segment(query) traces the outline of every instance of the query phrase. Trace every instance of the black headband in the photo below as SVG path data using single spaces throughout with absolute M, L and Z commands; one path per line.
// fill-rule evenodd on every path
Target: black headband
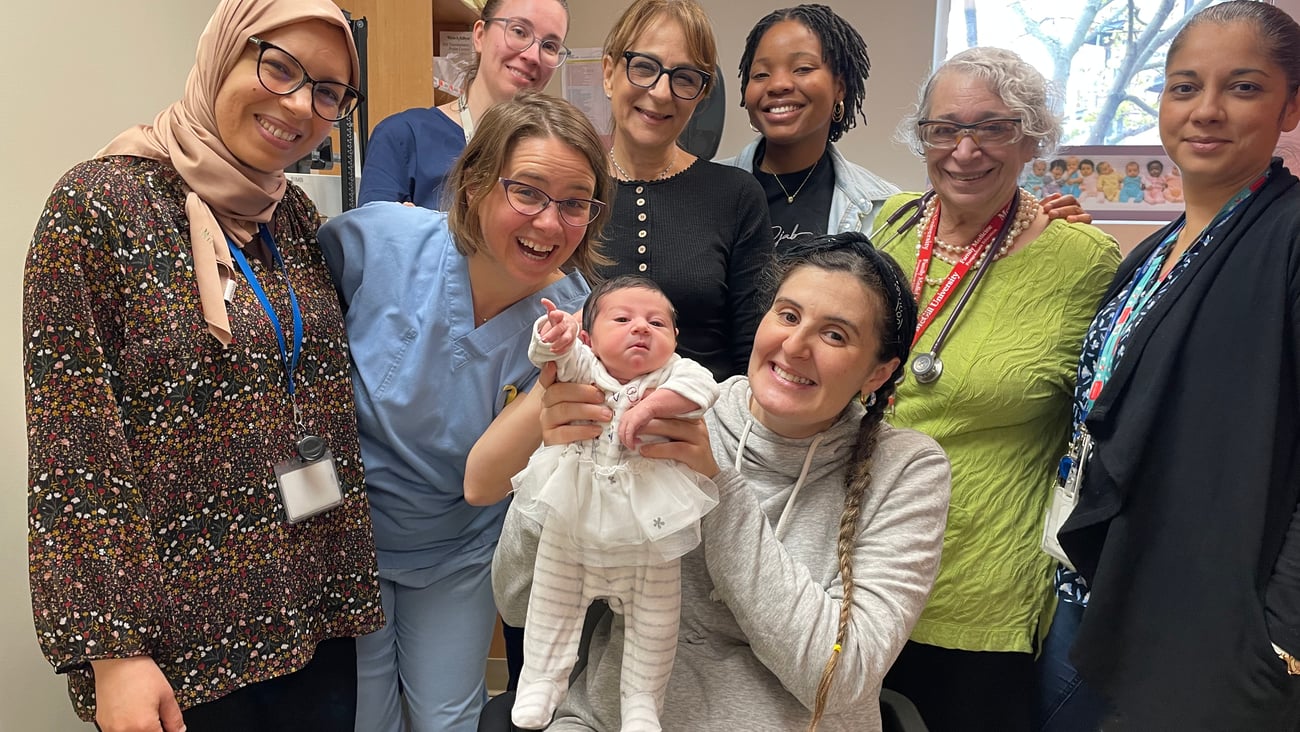
M 895 354 L 903 363 L 907 358 L 912 334 L 915 328 L 915 304 L 912 297 L 909 284 L 905 282 L 901 269 L 885 254 L 875 248 L 867 236 L 859 232 L 846 232 L 838 234 L 820 236 L 806 241 L 801 241 L 786 248 L 777 257 L 778 266 L 791 268 L 808 262 L 818 255 L 843 251 L 855 253 L 869 264 L 882 283 L 886 310 L 894 313 Z M 912 312 L 911 323 L 907 322 L 909 306 Z

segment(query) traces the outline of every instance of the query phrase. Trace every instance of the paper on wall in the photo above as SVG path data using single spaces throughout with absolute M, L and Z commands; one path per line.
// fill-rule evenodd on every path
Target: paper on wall
M 472 61 L 474 55 L 471 31 L 442 31 L 439 35 L 439 43 L 440 55 L 433 58 L 434 66 L 434 88 L 459 97 L 463 91 L 461 87 L 465 73 Z
M 609 101 L 604 95 L 603 78 L 601 65 L 602 51 L 599 47 L 571 49 L 571 55 L 561 68 L 562 96 L 585 113 L 599 134 L 608 142 L 611 132 L 611 109 Z

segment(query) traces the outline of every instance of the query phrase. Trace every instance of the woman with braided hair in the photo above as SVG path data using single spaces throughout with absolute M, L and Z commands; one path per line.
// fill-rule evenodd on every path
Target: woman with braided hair
M 702 421 L 654 420 L 644 430 L 668 441 L 640 448 L 643 457 L 675 459 L 717 483 L 720 504 L 701 521 L 702 545 L 681 559 L 682 611 L 675 662 L 660 717 L 664 729 L 714 730 L 761 729 L 881 730 L 878 696 L 884 674 L 902 647 L 925 602 L 937 568 L 947 504 L 949 469 L 945 456 L 929 437 L 885 423 L 885 410 L 908 353 L 917 311 L 900 268 L 855 232 L 799 243 L 780 253 L 769 274 L 767 307 L 757 329 L 747 374 L 721 383 L 721 398 Z M 586 669 L 570 689 L 548 730 L 617 729 L 620 721 L 619 675 L 624 649 L 624 620 L 615 610 L 596 627 Z M 527 609 L 541 527 L 512 507 L 493 564 L 494 593 L 505 620 L 519 622 Z M 541 423 L 548 445 L 595 437 L 609 417 L 598 389 L 583 384 L 555 384 L 547 389 Z M 540 438 L 535 422 L 532 435 L 509 434 L 515 447 Z M 497 423 L 480 442 L 507 439 Z

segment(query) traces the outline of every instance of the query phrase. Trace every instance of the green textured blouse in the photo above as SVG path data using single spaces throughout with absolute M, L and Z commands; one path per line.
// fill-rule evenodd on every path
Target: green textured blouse
M 952 468 L 952 493 L 940 572 L 927 605 L 912 635 L 912 640 L 940 647 L 976 651 L 1031 651 L 1042 613 L 1050 607 L 1054 561 L 1039 549 L 1042 525 L 1056 463 L 1066 447 L 1077 363 L 1084 334 L 1121 259 L 1115 240 L 1095 227 L 1056 220 L 1029 245 L 993 263 L 951 329 L 940 352 L 944 372 L 936 382 L 922 386 L 909 374 L 898 390 L 893 424 L 922 431 L 936 439 L 949 455 Z M 910 277 L 916 266 L 919 232 L 915 229 L 883 246 Z M 914 352 L 929 351 L 961 292 L 972 278 L 968 276 L 924 334 Z M 903 193 L 888 199 L 876 218 L 880 222 L 919 193 Z M 936 257 L 930 265 L 930 278 L 946 277 L 952 266 Z M 922 308 L 937 288 L 927 285 Z M 884 243 L 894 233 L 892 228 L 876 237 Z

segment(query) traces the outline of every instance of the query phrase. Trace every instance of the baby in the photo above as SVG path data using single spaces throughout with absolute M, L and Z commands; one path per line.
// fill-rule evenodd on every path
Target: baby
M 1079 166 L 1079 173 L 1081 194 L 1079 196 L 1080 203 L 1091 200 L 1104 201 L 1104 197 L 1100 192 L 1098 175 L 1094 161 L 1090 159 L 1082 159 Z
M 1120 203 L 1140 203 L 1142 199 L 1142 182 L 1140 176 L 1140 165 L 1135 161 L 1129 161 L 1125 167 L 1126 174 L 1121 182 L 1119 197 Z
M 1077 198 L 1081 196 L 1082 190 L 1082 174 L 1080 171 L 1080 159 L 1076 156 L 1069 156 L 1065 159 L 1066 167 L 1061 192 L 1068 195 L 1073 195 Z
M 1035 159 L 1032 163 L 1032 172 L 1022 174 L 1021 186 L 1036 197 L 1040 199 L 1044 197 L 1044 184 L 1049 178 L 1047 174 L 1047 161 L 1043 159 Z
M 1173 165 L 1168 176 L 1165 177 L 1166 186 L 1165 197 L 1168 202 L 1179 203 L 1183 202 L 1183 184 L 1178 166 Z
M 1058 158 L 1051 161 L 1049 175 L 1044 179 L 1043 186 L 1043 191 L 1044 195 L 1056 194 L 1064 192 L 1066 169 L 1066 160 Z
M 1098 163 L 1098 186 L 1105 201 L 1114 202 L 1118 200 L 1121 184 L 1121 177 L 1110 163 L 1104 160 Z
M 1163 173 L 1163 163 L 1159 160 L 1150 160 L 1147 165 L 1148 175 L 1142 178 L 1142 185 L 1145 201 L 1149 204 L 1158 204 L 1166 202 L 1165 193 L 1167 183 Z
M 525 469 L 513 478 L 515 509 L 543 525 L 525 626 L 525 657 L 511 720 L 522 729 L 543 729 L 566 694 L 586 609 L 593 599 L 603 597 L 624 617 L 626 637 L 621 678 L 622 730 L 659 730 L 658 717 L 675 656 L 680 609 L 680 558 L 700 543 L 699 519 L 718 503 L 715 484 L 676 461 L 645 458 L 638 454 L 639 433 L 652 419 L 685 416 L 697 419 L 718 398 L 719 390 L 708 369 L 675 354 L 676 344 L 675 310 L 660 288 L 644 277 L 624 276 L 599 284 L 586 301 L 581 332 L 575 319 L 543 299 L 548 314 L 539 319 L 528 355 L 536 365 L 555 360 L 560 381 L 593 383 L 606 393 L 606 404 L 614 416 L 598 438 L 584 442 L 538 448 Z

